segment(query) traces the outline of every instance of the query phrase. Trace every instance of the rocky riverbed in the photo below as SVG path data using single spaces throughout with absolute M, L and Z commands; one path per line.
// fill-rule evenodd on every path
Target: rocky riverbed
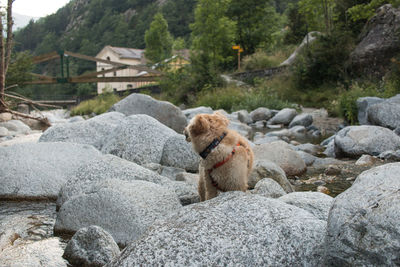
M 117 104 L 107 113 L 88 119 L 77 117 L 70 118 L 64 110 L 53 111 L 46 114 L 53 126 L 43 132 L 35 122 L 14 120 L 2 114 L 0 125 L 0 239 L 0 266 L 65 266 L 69 264 L 95 266 L 172 265 L 304 265 L 308 266 L 398 264 L 399 237 L 400 229 L 396 226 L 390 227 L 391 221 L 399 217 L 400 193 L 400 140 L 398 123 L 386 113 L 379 110 L 398 109 L 400 96 L 389 99 L 359 99 L 360 121 L 365 121 L 365 125 L 346 127 L 340 119 L 328 117 L 326 110 L 306 109 L 299 111 L 294 109 L 272 110 L 263 107 L 250 112 L 243 110 L 229 114 L 221 110 L 230 120 L 230 127 L 249 139 L 255 152 L 255 162 L 247 193 L 236 192 L 226 193 L 210 201 L 199 203 L 197 188 L 199 158 L 181 133 L 188 121 L 197 114 L 215 112 L 209 107 L 182 110 L 167 102 L 158 101 L 146 95 L 132 94 Z M 359 232 L 357 226 L 362 224 L 365 234 L 355 239 Z M 384 209 L 390 201 L 393 214 Z M 356 254 L 362 245 L 364 253 Z M 365 194 L 366 187 L 372 194 Z M 124 248 L 120 257 L 119 248 Z

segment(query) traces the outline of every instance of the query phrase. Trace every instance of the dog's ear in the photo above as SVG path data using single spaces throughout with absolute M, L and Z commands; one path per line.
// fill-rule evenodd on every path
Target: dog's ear
M 199 116 L 196 116 L 193 122 L 193 124 L 191 128 L 191 132 L 196 135 L 198 135 L 205 132 L 209 130 L 210 126 L 208 120 L 201 115 L 197 115 Z
M 215 111 L 213 115 L 217 117 L 218 120 L 223 126 L 228 127 L 229 123 L 229 121 L 225 115 L 218 111 Z

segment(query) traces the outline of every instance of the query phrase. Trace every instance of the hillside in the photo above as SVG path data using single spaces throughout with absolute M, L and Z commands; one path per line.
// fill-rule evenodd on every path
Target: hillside
M 106 45 L 144 48 L 144 34 L 157 11 L 161 11 L 169 24 L 169 30 L 174 37 L 182 37 L 187 40 L 190 33 L 189 24 L 193 22 L 193 11 L 195 4 L 195 0 L 170 0 L 166 1 L 144 0 L 122 0 L 118 1 L 108 0 L 71 0 L 68 4 L 59 9 L 56 13 L 40 19 L 35 22 L 31 22 L 24 28 L 16 32 L 15 36 L 16 44 L 16 51 L 28 50 L 37 55 L 60 49 L 63 49 L 94 56 Z

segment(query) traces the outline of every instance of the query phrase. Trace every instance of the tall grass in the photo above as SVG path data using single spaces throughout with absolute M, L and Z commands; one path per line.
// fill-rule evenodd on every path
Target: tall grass
M 82 102 L 77 106 L 71 110 L 71 114 L 72 116 L 79 115 L 89 115 L 93 113 L 97 114 L 101 114 L 104 113 L 110 109 L 112 105 L 116 103 L 122 99 L 118 96 L 112 93 L 103 93 L 92 99 L 85 101 Z

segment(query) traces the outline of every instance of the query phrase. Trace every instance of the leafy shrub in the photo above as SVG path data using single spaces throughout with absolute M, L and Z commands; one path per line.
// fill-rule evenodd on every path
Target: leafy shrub
M 85 101 L 82 102 L 77 106 L 71 110 L 71 114 L 72 116 L 79 115 L 89 115 L 93 113 L 97 114 L 101 114 L 104 113 L 110 109 L 112 105 L 116 103 L 122 99 L 118 96 L 112 93 L 103 93 L 92 99 Z
M 297 87 L 303 90 L 312 90 L 319 87 L 325 83 L 332 83 L 343 82 L 347 79 L 346 61 L 348 58 L 353 45 L 353 42 L 349 34 L 337 32 L 330 35 L 321 36 L 314 42 L 307 47 L 304 48 L 298 56 L 295 63 L 292 67 L 293 78 Z
M 279 66 L 279 64 L 283 62 L 288 56 L 288 50 L 292 50 L 291 47 L 288 49 L 283 49 L 277 50 L 273 52 L 268 53 L 264 51 L 260 50 L 257 51 L 253 54 L 244 57 L 242 62 L 243 64 L 243 69 L 246 70 L 255 70 L 269 68 Z

